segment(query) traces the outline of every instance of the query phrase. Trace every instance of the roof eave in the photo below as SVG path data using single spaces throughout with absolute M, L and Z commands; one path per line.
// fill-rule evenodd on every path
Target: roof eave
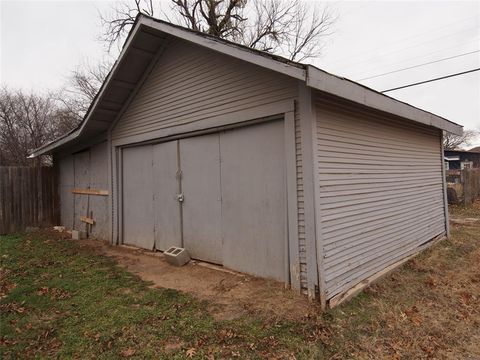
M 166 23 L 149 17 L 142 17 L 140 20 L 141 24 L 148 26 L 185 41 L 190 42 L 239 59 L 297 79 L 305 81 L 306 75 L 305 65 L 291 61 L 289 63 L 276 60 L 260 54 L 258 50 L 252 50 L 245 47 L 225 42 L 206 36 L 198 32 L 190 31 Z
M 128 50 L 136 32 L 137 32 L 141 24 L 142 17 L 137 16 L 136 20 L 132 28 L 118 57 L 89 108 L 84 118 L 77 128 L 73 130 L 69 133 L 63 136 L 58 139 L 46 144 L 35 150 L 27 158 L 33 158 L 42 155 L 49 154 L 57 148 L 73 140 L 82 134 L 83 131 L 94 111 L 105 90 L 113 79 L 116 72 L 117 71 L 122 58 Z
M 328 73 L 308 64 L 307 69 L 306 84 L 310 87 L 351 101 L 374 109 L 389 113 L 420 123 L 435 127 L 457 135 L 463 134 L 463 127 L 446 119 L 393 98 L 357 83 Z

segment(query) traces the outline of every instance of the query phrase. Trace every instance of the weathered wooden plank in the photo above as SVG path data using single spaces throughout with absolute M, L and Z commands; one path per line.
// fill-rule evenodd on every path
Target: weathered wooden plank
M 94 219 L 89 217 L 84 216 L 80 216 L 80 219 L 81 221 L 91 225 L 94 225 L 95 223 Z
M 91 195 L 108 196 L 110 191 L 106 190 L 90 189 L 86 189 L 74 188 L 73 190 L 72 188 L 72 193 L 77 194 Z

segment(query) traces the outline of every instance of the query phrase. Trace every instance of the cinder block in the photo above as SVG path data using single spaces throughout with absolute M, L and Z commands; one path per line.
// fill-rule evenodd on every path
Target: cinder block
M 29 226 L 25 228 L 25 232 L 30 233 L 35 232 L 40 230 L 40 228 L 38 227 L 33 227 Z
M 75 240 L 80 240 L 86 238 L 86 233 L 84 231 L 72 230 L 72 239 Z
M 174 246 L 172 246 L 164 252 L 165 257 L 168 263 L 169 263 L 176 266 L 182 266 L 189 262 L 190 261 L 190 257 L 186 249 Z

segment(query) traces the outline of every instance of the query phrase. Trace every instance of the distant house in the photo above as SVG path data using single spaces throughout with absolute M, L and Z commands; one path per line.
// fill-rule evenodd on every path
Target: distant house
M 479 147 L 469 150 L 444 150 L 445 168 L 448 170 L 462 170 L 465 168 L 480 168 L 480 149 Z
M 156 251 L 163 251 L 173 245 L 185 247 L 194 259 L 215 263 L 237 271 L 278 280 L 320 299 L 323 306 L 333 306 L 350 294 L 448 233 L 448 215 L 442 157 L 442 131 L 462 135 L 462 126 L 310 65 L 294 62 L 144 16 L 139 15 L 118 59 L 80 126 L 69 134 L 36 150 L 32 157 L 50 153 L 58 170 L 61 222 L 66 228 L 86 231 L 88 236 Z

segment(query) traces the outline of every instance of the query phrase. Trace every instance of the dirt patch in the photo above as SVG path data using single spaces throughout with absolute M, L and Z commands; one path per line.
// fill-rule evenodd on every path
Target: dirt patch
M 191 294 L 200 299 L 208 301 L 208 309 L 215 319 L 228 320 L 234 319 L 247 314 L 261 313 L 286 319 L 299 320 L 318 311 L 316 304 L 309 302 L 306 297 L 290 289 L 286 289 L 283 283 L 251 276 L 230 271 L 219 266 L 192 261 L 183 267 L 176 267 L 167 263 L 162 253 L 155 253 L 144 250 L 121 246 L 112 246 L 105 242 L 90 239 L 78 241 L 80 245 L 91 248 L 97 253 L 110 257 L 116 260 L 120 266 L 137 275 L 143 280 L 151 282 L 153 287 L 170 288 Z

